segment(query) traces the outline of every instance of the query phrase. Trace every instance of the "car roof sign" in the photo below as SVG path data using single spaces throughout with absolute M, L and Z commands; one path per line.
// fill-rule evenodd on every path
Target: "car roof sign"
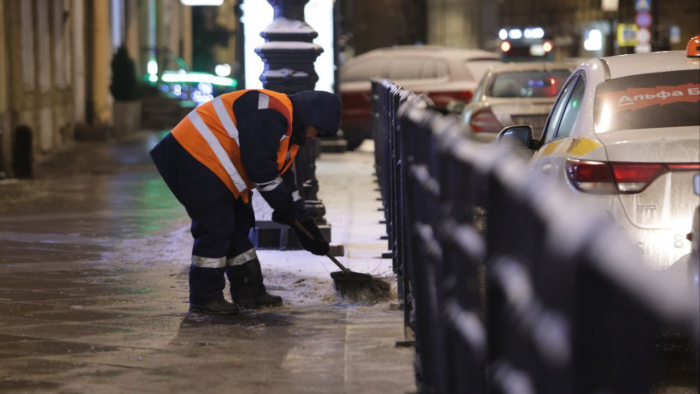
M 700 35 L 694 37 L 689 40 L 686 51 L 686 56 L 689 57 L 696 57 L 700 58 Z

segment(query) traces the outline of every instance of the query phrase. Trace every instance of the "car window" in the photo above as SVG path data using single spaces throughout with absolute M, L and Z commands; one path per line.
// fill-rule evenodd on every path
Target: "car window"
M 700 73 L 696 69 L 634 75 L 608 80 L 598 85 L 596 92 L 594 110 L 596 133 L 604 133 L 622 130 L 633 130 L 655 128 L 688 127 L 698 127 L 700 123 Z
M 530 71 L 524 71 L 502 72 L 495 75 L 486 95 L 490 97 L 507 98 L 531 97 L 538 98 L 552 98 L 556 97 L 560 89 L 571 73 L 567 70 L 542 71 L 532 70 Z
M 440 60 L 438 61 L 437 62 L 437 74 L 439 78 L 445 77 L 449 76 L 449 73 L 447 63 L 444 61 Z
M 480 82 L 470 103 L 475 103 L 479 101 L 484 93 L 485 87 L 487 84 L 491 74 L 487 73 L 482 79 Z
M 583 76 L 580 76 L 572 92 L 568 101 L 555 137 L 556 139 L 568 137 L 571 133 L 576 119 L 580 111 L 585 88 L 585 80 Z
M 578 75 L 577 77 L 571 79 L 568 84 L 566 84 L 560 93 L 557 101 L 552 109 L 543 134 L 544 138 L 543 141 L 545 144 L 552 140 L 555 134 L 556 129 L 560 122 L 563 111 L 566 107 L 571 90 L 578 79 Z
M 426 59 L 423 64 L 421 75 L 421 79 L 437 79 L 442 78 L 448 76 L 447 67 L 444 61 L 437 59 Z
M 473 59 L 465 61 L 465 65 L 467 69 L 471 75 L 474 81 L 480 81 L 486 73 L 491 67 L 502 64 L 500 61 L 493 59 Z
M 378 77 L 386 77 L 387 75 L 385 69 L 385 61 L 381 59 L 371 59 L 373 60 L 368 60 L 355 64 L 345 66 L 341 70 L 341 82 L 349 82 L 368 81 L 373 78 Z
M 421 79 L 433 79 L 437 78 L 437 63 L 434 61 L 425 61 L 423 65 L 423 66 L 421 74 Z
M 394 81 L 403 80 L 421 79 L 422 72 L 425 61 L 424 59 L 414 58 L 393 58 L 389 74 L 389 78 Z

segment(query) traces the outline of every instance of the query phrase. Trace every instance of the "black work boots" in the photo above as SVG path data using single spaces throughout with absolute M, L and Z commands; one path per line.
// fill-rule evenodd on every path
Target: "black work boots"
M 235 315 L 239 313 L 239 307 L 225 300 L 216 300 L 202 305 L 196 304 L 190 304 L 190 313 L 196 313 L 214 315 Z
M 257 309 L 263 307 L 268 307 L 281 306 L 283 302 L 281 297 L 267 293 L 263 281 L 263 277 L 259 260 L 256 258 L 241 265 L 232 266 L 226 267 L 226 274 L 229 280 L 232 298 L 237 305 L 243 308 Z

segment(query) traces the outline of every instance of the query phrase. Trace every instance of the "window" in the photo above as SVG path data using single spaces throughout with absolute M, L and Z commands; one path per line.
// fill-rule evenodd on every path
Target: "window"
M 21 1 L 21 24 L 22 64 L 22 71 L 24 88 L 28 91 L 34 90 L 35 86 L 35 69 L 34 46 L 34 38 L 32 1 Z
M 479 101 L 483 95 L 487 84 L 490 79 L 491 75 L 489 72 L 488 74 L 484 76 L 478 86 L 476 91 L 472 98 L 471 103 L 475 103 Z
M 416 58 L 397 58 L 392 61 L 389 77 L 392 81 L 406 80 L 412 80 L 421 79 L 423 67 L 425 60 Z
M 37 0 L 36 4 L 37 8 L 37 20 L 38 52 L 44 56 L 50 54 L 50 37 L 51 33 L 49 29 L 50 28 L 49 11 L 49 0 Z M 40 91 L 45 92 L 51 90 L 51 61 L 38 61 L 39 67 L 38 79 Z
M 381 59 L 374 59 L 351 65 L 342 69 L 341 82 L 353 82 L 368 81 L 373 78 L 378 77 L 386 77 L 385 62 Z
M 449 75 L 448 67 L 446 63 L 446 62 L 439 60 L 441 61 L 437 61 L 437 77 L 439 78 L 448 77 Z
M 54 41 L 53 49 L 54 53 L 54 71 L 56 88 L 65 88 L 70 81 L 70 51 L 71 47 L 70 42 L 69 26 L 64 23 L 64 16 L 68 9 L 69 2 L 64 0 L 53 0 L 53 32 L 52 37 Z
M 434 61 L 425 61 L 424 65 L 423 66 L 421 75 L 421 79 L 433 79 L 437 78 L 437 63 Z
M 654 128 L 693 127 L 697 129 L 700 124 L 700 73 L 697 69 L 635 75 L 612 79 L 601 83 L 597 87 L 595 101 L 595 128 L 597 133 Z
M 564 111 L 560 125 L 556 134 L 556 139 L 568 137 L 571 133 L 576 119 L 580 111 L 585 88 L 585 80 L 583 76 L 580 76 L 572 92 Z
M 497 74 L 493 80 L 487 95 L 490 97 L 507 98 L 532 97 L 539 98 L 555 98 L 570 74 L 569 70 L 557 70 L 555 71 L 530 71 L 506 72 Z
M 490 68 L 503 63 L 495 59 L 473 59 L 465 61 L 465 66 L 476 82 L 482 79 L 482 78 Z
M 556 129 L 560 122 L 563 111 L 566 107 L 571 90 L 578 79 L 578 75 L 570 80 L 568 84 L 563 88 L 559 95 L 558 99 L 551 112 L 543 134 L 545 144 L 552 140 L 555 134 Z
M 436 79 L 443 78 L 448 76 L 447 66 L 444 61 L 436 59 L 428 59 L 424 62 L 421 75 L 421 79 Z
M 124 42 L 125 35 L 124 4 L 124 0 L 111 0 L 111 26 L 112 46 L 115 52 Z

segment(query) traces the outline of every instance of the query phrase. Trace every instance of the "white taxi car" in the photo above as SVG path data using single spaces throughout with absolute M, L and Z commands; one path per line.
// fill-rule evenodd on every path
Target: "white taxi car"
M 691 246 L 686 236 L 691 230 L 694 211 L 700 200 L 693 192 L 693 176 L 700 172 L 700 52 L 689 50 L 617 56 L 590 60 L 580 65 L 571 75 L 560 92 L 547 120 L 541 141 L 532 139 L 532 129 L 527 126 L 515 126 L 504 129 L 499 135 L 499 140 L 513 139 L 536 151 L 530 163 L 531 169 L 544 173 L 567 186 L 573 197 L 590 200 L 606 209 L 621 227 L 626 230 L 653 269 L 666 269 L 680 261 L 687 262 Z

